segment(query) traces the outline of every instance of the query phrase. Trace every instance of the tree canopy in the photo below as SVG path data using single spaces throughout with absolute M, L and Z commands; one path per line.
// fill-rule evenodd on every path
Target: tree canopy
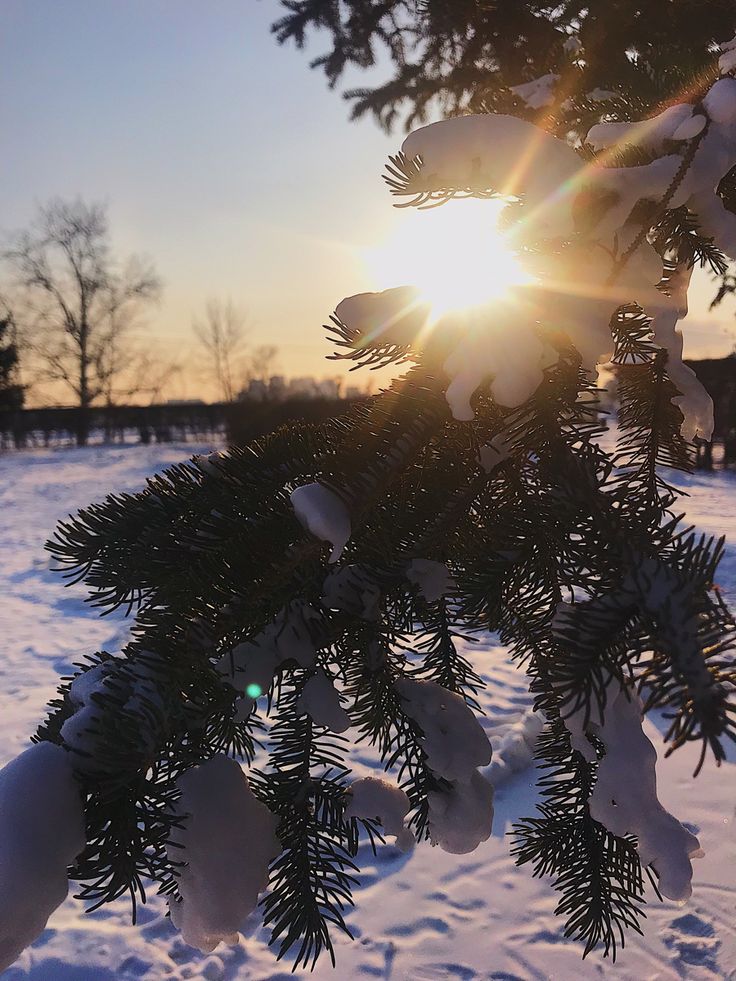
M 311 66 L 322 70 L 332 88 L 340 85 L 352 69 L 375 70 L 376 84 L 345 89 L 343 95 L 351 105 L 351 118 L 372 114 L 386 130 L 402 122 L 408 129 L 434 116 L 515 107 L 515 114 L 527 114 L 528 107 L 510 89 L 552 72 L 561 76 L 559 104 L 543 108 L 551 127 L 569 127 L 581 132 L 603 108 L 596 95 L 613 92 L 617 98 L 605 102 L 605 112 L 624 118 L 639 118 L 661 104 L 707 86 L 717 44 L 736 33 L 736 5 L 727 0 L 589 0 L 585 2 L 552 3 L 541 0 L 281 0 L 285 11 L 272 28 L 280 43 L 293 42 L 300 48 L 314 37 L 317 44 L 327 35 L 328 50 L 314 59 Z

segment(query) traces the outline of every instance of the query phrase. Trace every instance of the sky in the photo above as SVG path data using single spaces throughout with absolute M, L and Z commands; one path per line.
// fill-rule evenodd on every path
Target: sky
M 315 37 L 306 52 L 278 46 L 268 30 L 281 8 L 274 0 L 0 0 L 0 131 L 3 135 L 0 192 L 0 235 L 27 226 L 39 206 L 56 196 L 107 202 L 115 252 L 145 254 L 153 260 L 165 287 L 159 305 L 148 313 L 148 331 L 162 339 L 165 351 L 190 363 L 197 348 L 191 325 L 210 298 L 230 299 L 246 313 L 252 343 L 279 346 L 278 368 L 288 375 L 335 375 L 322 325 L 344 295 L 401 284 L 400 268 L 391 282 L 380 281 L 367 257 L 391 242 L 405 223 L 432 219 L 394 210 L 380 175 L 388 155 L 399 149 L 402 133 L 385 134 L 371 118 L 349 123 L 349 107 L 308 64 L 327 44 Z M 736 337 L 733 306 L 706 313 L 712 287 L 703 283 L 695 289 L 686 337 L 687 350 L 697 356 L 729 353 Z M 178 397 L 198 395 L 202 376 L 186 371 L 176 382 Z

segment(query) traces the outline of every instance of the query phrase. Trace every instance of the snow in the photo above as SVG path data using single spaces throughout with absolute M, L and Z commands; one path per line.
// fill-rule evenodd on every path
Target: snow
M 671 138 L 676 141 L 684 141 L 692 139 L 700 134 L 705 127 L 708 119 L 703 115 L 697 114 L 693 114 L 682 122 L 675 130 Z
M 716 82 L 706 94 L 702 103 L 709 116 L 715 123 L 728 126 L 736 121 L 736 79 L 724 78 Z
M 237 714 L 238 721 L 245 721 L 249 716 L 257 698 L 267 693 L 271 687 L 279 662 L 278 653 L 272 648 L 261 646 L 257 640 L 236 645 L 231 651 L 225 653 L 215 666 L 218 670 L 240 694 L 238 703 Z
M 421 302 L 416 287 L 404 286 L 377 292 L 360 293 L 344 299 L 336 306 L 335 317 L 356 332 L 361 340 L 359 346 L 370 346 L 382 341 L 402 346 L 412 344 L 426 325 L 430 311 L 429 304 Z
M 279 661 L 294 660 L 302 667 L 311 667 L 314 662 L 316 650 L 312 631 L 318 631 L 322 621 L 322 617 L 315 607 L 303 600 L 295 600 L 275 618 L 274 622 L 266 631 L 267 642 L 272 644 Z
M 402 699 L 402 706 L 405 713 L 420 725 L 423 733 L 421 744 L 427 758 L 427 764 L 433 772 L 449 781 L 458 780 L 469 781 L 477 767 L 487 765 L 491 761 L 492 749 L 487 736 L 474 713 L 459 694 L 449 691 L 433 681 L 402 678 L 395 683 L 395 687 Z
M 660 155 L 648 164 L 631 167 L 610 166 L 610 154 L 587 166 L 568 145 L 528 122 L 503 115 L 462 116 L 430 124 L 411 133 L 402 144 L 403 155 L 421 165 L 407 193 L 497 193 L 508 200 L 519 196 L 523 203 L 506 207 L 508 241 L 519 246 L 549 246 L 523 259 L 536 284 L 510 292 L 515 303 L 496 302 L 445 315 L 434 325 L 436 336 L 456 339 L 442 366 L 448 378 L 446 397 L 455 420 L 473 420 L 472 398 L 480 386 L 488 383 L 494 399 L 504 407 L 517 407 L 535 391 L 554 357 L 539 339 L 538 325 L 567 332 L 589 371 L 610 359 L 612 345 L 609 327 L 612 314 L 620 305 L 637 301 L 652 318 L 656 342 L 669 352 L 670 376 L 681 392 L 674 400 L 684 413 L 682 431 L 687 439 L 711 436 L 713 406 L 699 382 L 682 361 L 682 344 L 677 325 L 687 311 L 688 270 L 680 270 L 669 296 L 658 289 L 663 273 L 662 261 L 649 241 L 638 241 L 639 223 L 632 217 L 644 201 L 651 206 L 666 199 L 670 207 L 687 206 L 726 253 L 736 258 L 736 219 L 726 211 L 716 190 L 722 178 L 736 163 L 736 79 L 721 78 L 712 85 L 697 109 L 691 104 L 673 105 L 648 120 L 635 123 L 603 122 L 592 128 L 586 140 L 597 150 L 629 143 Z M 409 343 L 419 333 L 424 312 L 410 286 L 346 299 L 337 309 L 364 334 L 381 334 L 395 343 Z M 516 93 L 539 106 L 547 100 L 553 75 L 515 88 Z M 548 247 L 564 240 L 573 242 L 565 251 Z M 693 155 L 685 171 L 681 172 L 685 148 Z
M 373 777 L 364 777 L 353 782 L 349 788 L 350 800 L 345 810 L 345 818 L 379 819 L 385 834 L 396 836 L 396 845 L 403 852 L 411 851 L 415 843 L 414 835 L 404 824 L 404 820 L 410 809 L 410 802 L 406 793 L 398 787 L 384 779 Z
M 324 726 L 336 733 L 341 733 L 348 729 L 351 723 L 349 715 L 342 707 L 339 695 L 332 681 L 321 668 L 306 683 L 296 705 L 299 711 L 308 714 L 318 726 Z
M 472 852 L 491 835 L 494 811 L 493 806 L 494 789 L 491 783 L 475 770 L 468 779 L 453 782 L 450 788 L 428 792 L 428 821 L 431 842 L 449 854 L 460 855 Z
M 334 562 L 339 559 L 351 533 L 351 522 L 348 510 L 341 498 L 333 491 L 318 482 L 297 487 L 291 494 L 291 502 L 297 517 L 304 528 L 320 540 L 328 542 L 333 546 L 329 561 Z
M 12 964 L 21 952 L 41 935 L 49 917 L 66 898 L 68 890 L 67 867 L 72 864 L 85 845 L 85 827 L 81 795 L 66 751 L 47 742 L 32 746 L 0 770 L 0 931 L 0 971 Z
M 557 74 L 549 73 L 525 83 L 510 87 L 510 91 L 517 95 L 530 109 L 538 109 L 553 103 L 555 98 L 554 88 L 561 77 Z
M 605 122 L 594 125 L 587 134 L 586 141 L 596 150 L 630 144 L 652 152 L 661 152 L 665 147 L 666 141 L 676 139 L 675 134 L 680 127 L 693 117 L 693 106 L 685 104 L 681 104 L 669 107 L 656 116 L 641 122 Z
M 508 304 L 497 302 L 444 316 L 434 326 L 436 335 L 457 339 L 442 363 L 448 379 L 446 396 L 455 420 L 473 420 L 472 395 L 487 381 L 494 399 L 504 407 L 516 407 L 535 391 L 552 359 L 538 337 L 538 326 L 565 331 L 578 349 L 589 372 L 611 358 L 610 319 L 622 304 L 636 302 L 652 317 L 655 341 L 668 351 L 670 376 L 681 392 L 674 400 L 683 413 L 682 433 L 688 439 L 711 437 L 713 408 L 702 386 L 682 361 L 682 343 L 677 324 L 687 311 L 688 269 L 679 269 L 669 296 L 659 290 L 664 264 L 651 243 L 638 237 L 643 225 L 637 214 L 642 207 L 687 207 L 725 253 L 736 260 L 736 217 L 727 212 L 717 192 L 721 180 L 736 164 L 736 78 L 722 77 L 713 84 L 697 107 L 688 103 L 672 105 L 649 119 L 634 123 L 602 122 L 591 128 L 586 141 L 598 151 L 631 144 L 658 156 L 649 163 L 631 167 L 613 166 L 611 153 L 587 164 L 566 144 L 529 122 L 500 114 L 469 115 L 443 120 L 415 130 L 403 141 L 402 154 L 419 168 L 405 189 L 418 203 L 433 195 L 496 194 L 505 199 L 507 239 L 512 248 L 533 247 L 523 257 L 527 271 L 536 276 L 536 284 L 513 292 L 516 303 L 510 316 Z M 365 334 L 384 334 L 397 344 L 415 339 L 425 313 L 412 287 L 400 287 L 384 293 L 347 298 L 337 308 Z M 538 108 L 550 101 L 556 76 L 550 74 L 512 89 L 530 105 Z M 721 59 L 731 59 L 733 48 L 727 43 Z M 592 96 L 608 97 L 610 93 L 593 91 Z
M 346 565 L 328 574 L 324 579 L 321 603 L 326 609 L 347 612 L 357 615 L 366 620 L 376 620 L 379 615 L 381 593 L 378 585 L 368 578 L 367 570 L 357 565 Z
M 538 738 L 544 726 L 544 719 L 541 713 L 528 709 L 518 720 L 511 725 L 496 748 L 494 758 L 489 767 L 485 769 L 484 774 L 494 786 L 498 786 L 502 781 L 514 773 L 527 769 L 532 763 Z
M 407 570 L 406 576 L 409 581 L 416 585 L 421 596 L 429 603 L 435 602 L 447 594 L 454 584 L 450 571 L 445 564 L 432 560 L 417 558 L 411 561 Z
M 610 90 L 607 90 L 597 87 L 586 93 L 586 98 L 592 102 L 604 102 L 618 97 L 618 93 Z
M 722 75 L 727 75 L 736 71 L 736 50 L 730 49 L 721 54 L 718 61 L 719 70 Z
M 178 887 L 181 898 L 169 900 L 171 919 L 187 943 L 209 953 L 222 941 L 231 944 L 237 943 L 239 930 L 256 905 L 259 893 L 267 887 L 269 865 L 282 851 L 276 832 L 277 818 L 256 799 L 239 764 L 230 758 L 220 755 L 186 771 L 176 782 L 181 795 L 177 803 L 177 814 L 183 825 L 166 849 L 172 862 L 186 863 L 179 871 Z
M 560 193 L 560 189 L 573 185 L 581 169 L 581 160 L 569 146 L 529 123 L 510 115 L 462 115 L 414 130 L 403 142 L 401 150 L 410 161 L 420 156 L 422 183 L 429 188 L 475 188 L 494 191 L 508 197 L 523 194 L 525 199 L 525 214 L 533 214 L 527 230 L 531 237 L 558 236 L 573 230 L 570 194 Z
M 360 881 L 346 919 L 357 940 L 336 938 L 337 969 L 323 959 L 312 974 L 275 961 L 257 909 L 246 921 L 238 943 L 205 956 L 186 944 L 167 916 L 165 900 L 151 893 L 134 926 L 130 922 L 130 903 L 124 898 L 90 915 L 71 897 L 53 914 L 48 927 L 2 976 L 3 981 L 284 981 L 289 978 L 317 981 L 371 977 L 417 981 L 591 981 L 719 981 L 736 973 L 734 786 L 736 775 L 734 756 L 719 769 L 707 763 L 697 780 L 691 780 L 700 748 L 691 743 L 664 760 L 661 735 L 669 725 L 659 712 L 648 713 L 643 731 L 659 751 L 657 794 L 664 808 L 687 819 L 707 854 L 694 865 L 693 894 L 686 908 L 651 896 L 642 938 L 629 933 L 615 964 L 594 953 L 582 962 L 579 945 L 561 936 L 561 920 L 553 914 L 559 896 L 510 859 L 507 833 L 514 822 L 535 813 L 537 771 L 531 767 L 493 777 L 505 746 L 514 743 L 530 705 L 526 678 L 491 636 L 460 648 L 485 678 L 480 723 L 495 747 L 493 763 L 483 773 L 496 784 L 492 835 L 464 859 L 421 844 L 409 857 L 394 847 L 381 848 L 375 857 L 367 843 L 359 849 Z M 100 619 L 77 586 L 64 590 L 42 547 L 57 520 L 111 491 L 139 489 L 146 475 L 187 457 L 195 447 L 150 445 L 0 455 L 0 700 L 1 764 L 23 750 L 62 674 L 73 674 L 72 664 L 94 648 L 117 652 L 127 637 L 127 623 L 117 614 Z M 689 518 L 709 534 L 725 534 L 736 545 L 736 476 L 722 473 L 676 478 L 691 494 L 683 503 Z M 384 776 L 368 744 L 360 743 L 350 754 L 355 779 Z M 716 581 L 730 602 L 736 601 L 736 547 L 730 546 Z
M 143 661 L 134 662 L 118 658 L 103 662 L 78 675 L 72 683 L 68 697 L 76 709 L 61 726 L 60 733 L 65 745 L 74 755 L 74 766 L 80 772 L 99 772 L 105 764 L 106 753 L 97 753 L 98 726 L 99 718 L 103 714 L 98 697 L 103 696 L 111 697 L 119 712 L 140 719 L 140 732 L 150 731 L 151 710 L 163 710 L 162 702 L 156 683 L 152 678 L 150 664 Z M 127 697 L 121 702 L 121 691 L 126 691 Z
M 439 331 L 462 319 L 467 330 L 443 365 L 449 381 L 445 395 L 453 416 L 457 421 L 471 421 L 475 416 L 470 400 L 480 386 L 489 379 L 491 392 L 498 404 L 507 407 L 517 407 L 532 395 L 544 378 L 544 369 L 554 363 L 557 355 L 540 340 L 533 322 L 524 322 L 522 312 L 512 303 L 496 303 L 488 307 L 476 307 L 464 312 L 446 316 L 436 325 Z M 513 343 L 509 343 L 509 336 L 513 336 Z M 490 321 L 494 329 L 488 329 Z
M 691 896 L 692 857 L 702 857 L 699 840 L 664 808 L 657 797 L 656 774 L 657 750 L 642 730 L 642 702 L 634 690 L 622 688 L 609 678 L 606 704 L 603 714 L 595 707 L 587 728 L 603 741 L 606 753 L 599 765 L 597 781 L 589 802 L 591 815 L 613 833 L 620 836 L 628 834 L 636 835 L 642 866 L 652 865 L 658 876 L 658 886 L 663 896 L 675 901 L 684 901 Z M 597 754 L 585 735 L 581 710 L 564 720 L 571 733 L 573 746 L 590 761 L 595 761 Z
M 313 630 L 318 630 L 322 619 L 317 610 L 303 600 L 296 600 L 278 614 L 272 623 L 250 640 L 237 645 L 221 657 L 216 666 L 219 671 L 239 693 L 238 720 L 246 720 L 256 700 L 270 689 L 277 669 L 285 661 L 294 660 L 302 667 L 312 667 L 315 661 L 316 649 L 312 634 Z

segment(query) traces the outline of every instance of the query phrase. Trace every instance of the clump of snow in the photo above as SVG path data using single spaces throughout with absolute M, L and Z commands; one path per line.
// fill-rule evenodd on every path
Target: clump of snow
M 60 734 L 67 747 L 90 758 L 94 765 L 95 747 L 95 733 L 100 711 L 93 696 L 111 690 L 109 677 L 115 665 L 113 661 L 106 661 L 95 666 L 77 676 L 71 684 L 68 698 L 76 710 L 61 725 Z
M 317 609 L 303 600 L 296 600 L 283 609 L 262 635 L 265 642 L 275 650 L 279 663 L 291 659 L 296 661 L 301 667 L 311 667 L 314 663 L 316 650 L 314 637 L 321 633 L 323 618 Z
M 722 179 L 736 164 L 736 78 L 722 77 L 713 84 L 698 106 L 687 103 L 673 105 L 649 119 L 635 123 L 602 122 L 591 129 L 586 141 L 599 150 L 631 144 L 658 156 L 640 167 L 612 166 L 610 153 L 587 165 L 571 147 L 528 122 L 503 115 L 461 116 L 420 128 L 406 138 L 401 151 L 421 166 L 406 193 L 494 192 L 522 203 L 506 210 L 508 239 L 518 247 L 534 246 L 524 252 L 524 263 L 539 281 L 519 296 L 512 316 L 498 301 L 464 315 L 447 315 L 435 326 L 441 336 L 458 338 L 451 352 L 442 356 L 448 378 L 447 399 L 456 420 L 472 420 L 471 396 L 488 380 L 494 397 L 501 406 L 516 407 L 533 393 L 553 358 L 540 342 L 536 328 L 565 331 L 581 354 L 588 371 L 611 357 L 610 317 L 624 304 L 637 302 L 651 318 L 655 342 L 667 350 L 670 376 L 680 393 L 674 401 L 683 410 L 683 436 L 710 438 L 713 412 L 708 395 L 682 360 L 682 339 L 676 326 L 687 308 L 688 269 L 678 269 L 668 294 L 659 289 L 663 273 L 662 259 L 649 241 L 639 241 L 643 215 L 656 213 L 657 207 L 688 207 L 702 228 L 728 256 L 736 260 L 736 217 L 725 208 L 717 190 Z M 382 323 L 401 322 L 405 312 L 397 297 L 383 296 Z M 533 100 L 546 98 L 550 75 L 522 93 Z M 724 45 L 722 57 L 730 57 L 736 46 Z M 608 98 L 612 93 L 592 91 L 591 98 Z M 568 242 L 566 249 L 537 246 Z
M 599 87 L 597 87 L 586 94 L 586 98 L 592 102 L 605 102 L 617 98 L 618 93 L 610 90 L 605 90 Z
M 708 116 L 714 123 L 727 126 L 736 122 L 736 80 L 731 78 L 722 78 L 715 83 L 704 97 L 702 103 L 703 107 L 706 111 Z M 721 137 L 725 137 L 730 144 L 735 140 L 733 134 L 721 133 Z M 716 161 L 719 165 L 722 161 Z
M 571 745 L 592 762 L 596 760 L 596 752 L 584 733 L 591 730 L 605 745 L 605 755 L 599 764 L 596 784 L 589 801 L 590 814 L 612 833 L 621 836 L 628 834 L 636 835 L 641 863 L 652 866 L 659 877 L 658 886 L 663 895 L 675 901 L 683 901 L 691 895 L 692 859 L 700 853 L 699 840 L 661 805 L 657 796 L 655 766 L 658 753 L 642 730 L 642 701 L 633 689 L 621 687 L 611 678 L 608 683 L 606 704 L 602 717 L 598 709 L 593 710 L 586 730 L 583 709 L 567 717 L 565 723 L 571 735 Z
M 474 771 L 468 780 L 452 782 L 450 789 L 435 790 L 428 792 L 428 823 L 432 844 L 451 854 L 464 854 L 474 851 L 480 843 L 490 837 L 493 819 L 493 786 L 478 771 Z
M 512 304 L 497 303 L 491 306 L 474 308 L 461 314 L 448 315 L 439 322 L 436 330 L 441 330 L 453 320 L 462 318 L 470 327 L 445 362 L 443 367 L 450 380 L 446 392 L 446 398 L 454 418 L 460 421 L 469 421 L 475 418 L 470 399 L 483 383 L 490 380 L 491 393 L 498 404 L 505 407 L 517 407 L 531 397 L 543 380 L 545 369 L 555 363 L 558 355 L 540 340 L 534 323 L 523 320 L 520 311 Z
M 60 734 L 66 747 L 76 753 L 75 766 L 82 772 L 99 772 L 109 765 L 107 754 L 99 751 L 100 721 L 109 705 L 105 706 L 100 696 L 112 696 L 116 704 L 116 711 L 122 716 L 134 717 L 141 721 L 141 747 L 146 738 L 152 748 L 155 738 L 155 726 L 150 724 L 153 716 L 163 712 L 163 702 L 150 665 L 145 658 L 139 660 L 115 658 L 100 663 L 76 676 L 70 687 L 68 698 L 75 711 L 61 725 Z
M 538 109 L 553 103 L 555 98 L 555 87 L 560 78 L 559 74 L 549 73 L 525 83 L 510 87 L 510 91 L 517 95 L 530 109 Z
M 379 587 L 370 577 L 367 569 L 358 565 L 348 565 L 328 573 L 324 581 L 321 602 L 326 609 L 350 613 L 367 620 L 376 620 L 379 615 L 381 593 Z
M 544 719 L 541 713 L 530 708 L 505 732 L 503 738 L 496 748 L 493 761 L 486 774 L 495 787 L 511 774 L 524 770 L 532 764 L 538 738 L 544 726 Z
M 491 762 L 492 748 L 487 736 L 472 710 L 459 694 L 449 691 L 433 681 L 402 678 L 395 683 L 395 687 L 402 699 L 404 712 L 420 725 L 423 733 L 421 740 L 429 768 L 439 776 L 451 781 L 455 780 L 468 781 L 478 766 L 484 766 Z
M 411 561 L 406 572 L 406 576 L 409 581 L 416 585 L 421 596 L 429 603 L 435 602 L 445 596 L 454 586 L 454 581 L 446 564 L 427 559 L 417 558 Z
M 350 786 L 350 799 L 344 813 L 345 818 L 379 819 L 386 834 L 395 835 L 397 847 L 402 851 L 409 851 L 414 846 L 415 840 L 412 831 L 404 826 L 404 820 L 410 809 L 410 800 L 403 790 L 383 779 L 371 777 L 355 780 Z
M 172 862 L 187 863 L 180 871 L 178 880 L 180 899 L 169 900 L 172 923 L 180 930 L 185 942 L 209 953 L 222 941 L 236 944 L 240 927 L 256 905 L 259 893 L 267 887 L 269 864 L 282 851 L 276 832 L 277 818 L 254 796 L 239 763 L 225 756 L 218 755 L 185 772 L 176 782 L 181 794 L 176 811 L 183 823 L 166 848 Z
M 222 656 L 215 666 L 219 673 L 224 676 L 239 693 L 239 698 L 235 721 L 246 721 L 258 697 L 268 692 L 271 687 L 279 662 L 276 650 L 260 642 L 265 639 L 261 637 L 253 641 L 239 644 Z
M 298 519 L 304 528 L 317 538 L 329 543 L 333 546 L 329 561 L 336 562 L 339 558 L 351 535 L 351 521 L 349 512 L 344 502 L 335 492 L 318 482 L 297 487 L 291 494 L 291 503 Z
M 80 791 L 75 781 L 69 754 L 62 748 L 46 741 L 28 748 L 0 771 L 0 971 L 4 971 L 43 931 L 50 915 L 66 898 L 68 891 L 67 871 L 85 846 L 85 819 Z
M 426 326 L 430 315 L 430 304 L 422 301 L 416 288 L 412 286 L 402 286 L 379 292 L 362 293 L 343 299 L 336 308 L 335 315 L 339 320 L 358 334 L 358 347 L 362 348 L 383 343 L 391 343 L 403 346 L 411 346 Z
M 682 124 L 691 119 L 694 107 L 686 103 L 671 106 L 652 118 L 639 122 L 605 122 L 594 125 L 589 131 L 585 141 L 596 150 L 629 144 L 637 146 L 644 150 L 658 152 L 663 150 L 667 141 L 675 139 L 674 134 Z
M 297 708 L 299 712 L 308 714 L 317 725 L 324 726 L 337 733 L 341 733 L 348 729 L 351 723 L 350 717 L 341 704 L 339 695 L 333 683 L 324 671 L 320 668 L 306 683 L 297 701 Z
M 421 158 L 421 183 L 428 188 L 478 188 L 495 191 L 505 196 L 524 196 L 527 234 L 530 239 L 569 235 L 574 229 L 570 194 L 561 192 L 562 188 L 572 187 L 581 170 L 581 160 L 571 147 L 524 120 L 505 115 L 482 114 L 461 116 L 437 122 L 415 130 L 402 143 L 402 152 L 409 159 Z
M 720 43 L 721 54 L 718 61 L 719 69 L 721 75 L 726 75 L 736 71 L 736 37 L 729 41 Z
M 673 134 L 672 139 L 676 141 L 684 141 L 693 139 L 702 132 L 706 125 L 707 119 L 704 115 L 698 114 L 694 114 L 682 122 L 675 130 Z
M 240 693 L 237 720 L 242 721 L 247 718 L 257 698 L 268 692 L 277 669 L 285 661 L 294 660 L 302 667 L 308 668 L 314 666 L 316 655 L 315 636 L 321 632 L 322 616 L 314 607 L 302 600 L 297 600 L 282 610 L 266 628 L 248 641 L 237 645 L 221 657 L 215 667 Z
M 580 38 L 576 35 L 573 34 L 568 36 L 563 45 L 563 50 L 570 55 L 576 56 L 584 49 Z

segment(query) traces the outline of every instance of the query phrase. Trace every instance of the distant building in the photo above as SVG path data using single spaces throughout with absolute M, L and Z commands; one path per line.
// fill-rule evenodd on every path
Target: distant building
M 282 402 L 289 399 L 305 399 L 310 400 L 319 399 L 336 400 L 342 398 L 342 381 L 339 377 L 318 380 L 311 376 L 298 376 L 286 379 L 279 374 L 266 379 L 251 379 L 238 396 L 238 400 L 261 402 Z M 345 394 L 345 398 L 360 398 L 365 394 L 356 386 L 350 386 Z
M 277 401 L 281 401 L 285 398 L 286 388 L 286 383 L 284 377 L 279 375 L 271 377 L 268 381 L 268 398 Z
M 339 379 L 333 378 L 325 379 L 317 383 L 317 393 L 319 397 L 325 398 L 336 399 L 340 397 L 341 393 L 341 384 Z
M 268 382 L 264 379 L 251 379 L 245 389 L 240 392 L 238 396 L 238 400 L 248 400 L 252 401 L 263 402 L 267 400 L 269 396 Z

